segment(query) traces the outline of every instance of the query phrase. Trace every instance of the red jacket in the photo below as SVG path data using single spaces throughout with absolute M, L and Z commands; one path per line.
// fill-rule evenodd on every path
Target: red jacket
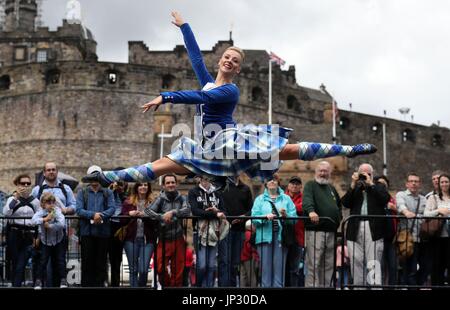
M 259 256 L 257 251 L 254 247 L 250 242 L 250 240 L 252 232 L 248 230 L 246 230 L 245 234 L 245 238 L 241 252 L 241 262 L 244 262 L 252 259 L 255 261 L 259 261 Z
M 304 220 L 300 219 L 299 219 L 295 225 L 295 229 L 296 237 L 298 244 L 304 247 L 304 234 L 305 230 L 304 225 Z M 296 207 L 297 215 L 299 216 L 303 216 L 302 207 L 302 196 L 303 196 L 301 192 L 293 196 L 290 195 L 286 189 L 285 194 L 290 197 Z
M 144 234 L 148 244 L 148 242 L 156 243 L 157 235 L 157 222 L 145 216 L 142 220 L 144 224 Z M 137 228 L 137 218 L 131 217 L 128 219 L 121 219 L 121 225 L 125 225 L 129 223 L 126 234 L 125 241 L 134 241 L 136 236 Z M 137 207 L 135 205 L 131 204 L 129 199 L 126 199 L 122 205 L 122 210 L 121 215 L 129 215 L 129 212 L 133 210 L 137 210 Z

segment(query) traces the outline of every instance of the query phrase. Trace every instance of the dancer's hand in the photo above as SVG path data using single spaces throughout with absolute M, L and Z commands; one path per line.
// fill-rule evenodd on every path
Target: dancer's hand
M 174 21 L 172 21 L 173 24 L 179 27 L 184 24 L 184 21 L 180 13 L 176 11 L 172 11 L 171 14 L 174 19 Z
M 151 101 L 141 106 L 142 110 L 143 108 L 143 113 L 147 112 L 149 110 L 154 107 L 155 107 L 154 111 L 156 111 L 162 103 L 162 96 L 159 96 L 157 97 Z

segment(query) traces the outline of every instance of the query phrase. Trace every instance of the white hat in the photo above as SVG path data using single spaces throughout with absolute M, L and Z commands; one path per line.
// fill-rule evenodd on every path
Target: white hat
M 87 171 L 87 174 L 90 174 L 96 172 L 96 171 L 101 172 L 102 172 L 102 170 L 99 166 L 95 165 L 93 165 L 89 167 Z

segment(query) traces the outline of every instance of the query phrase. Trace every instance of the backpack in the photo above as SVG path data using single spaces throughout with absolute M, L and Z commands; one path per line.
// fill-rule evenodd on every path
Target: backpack
M 23 206 L 27 206 L 31 207 L 34 213 L 36 213 L 35 207 L 34 206 L 31 202 L 36 198 L 32 196 L 29 197 L 25 199 L 19 199 L 19 203 L 13 208 L 11 215 L 13 215 L 19 208 Z
M 44 189 L 53 188 L 51 187 L 50 187 L 46 184 L 39 184 L 39 190 L 36 198 L 39 200 L 44 190 Z M 64 183 L 60 181 L 57 187 L 54 188 L 60 188 L 65 197 L 65 198 L 67 202 L 67 195 L 68 195 L 66 190 L 64 186 Z

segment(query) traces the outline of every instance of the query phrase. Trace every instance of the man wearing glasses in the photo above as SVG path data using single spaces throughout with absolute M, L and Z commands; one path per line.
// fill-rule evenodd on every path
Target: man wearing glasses
M 383 218 L 369 218 L 359 217 L 349 220 L 346 233 L 347 243 L 350 260 L 350 266 L 354 285 L 382 285 L 381 265 L 384 245 L 384 239 L 387 228 L 387 220 Z M 359 215 L 366 216 L 377 215 L 386 216 L 385 209 L 390 198 L 389 194 L 384 186 L 379 183 L 374 184 L 373 179 L 373 168 L 370 164 L 364 163 L 359 166 L 358 172 L 353 173 L 351 185 L 349 189 L 342 199 L 343 206 L 350 209 L 350 215 Z

